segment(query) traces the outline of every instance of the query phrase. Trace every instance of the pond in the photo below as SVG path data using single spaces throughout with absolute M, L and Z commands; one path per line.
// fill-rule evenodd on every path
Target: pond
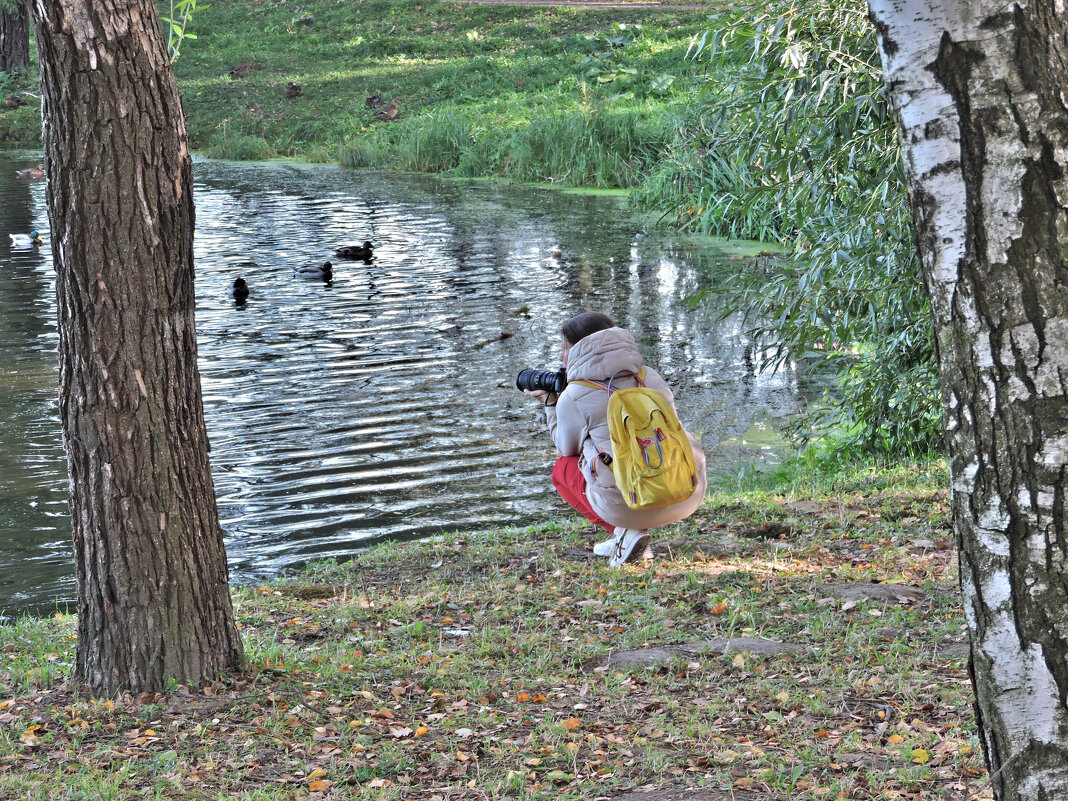
M 197 301 L 200 362 L 218 503 L 235 581 L 256 581 L 317 558 L 350 555 L 371 542 L 532 523 L 566 513 L 547 477 L 554 456 L 539 409 L 514 389 L 515 374 L 523 367 L 556 368 L 559 324 L 582 309 L 603 310 L 636 335 L 647 361 L 661 371 L 676 390 L 684 424 L 703 438 L 711 469 L 730 469 L 744 449 L 723 443 L 749 429 L 755 418 L 779 417 L 797 408 L 801 390 L 792 371 L 759 375 L 739 318 L 722 319 L 713 305 L 691 310 L 685 298 L 743 262 L 717 244 L 646 230 L 621 198 L 290 164 L 240 164 L 199 161 L 195 164 Z M 0 498 L 0 612 L 47 610 L 74 597 L 65 465 L 56 406 L 55 299 L 43 185 L 16 179 L 13 173 L 38 161 L 33 154 L 0 154 Z M 332 282 L 298 279 L 293 270 L 330 259 L 335 246 L 366 240 L 377 244 L 371 263 L 336 260 Z M 41 230 L 46 244 L 37 250 L 9 249 L 7 232 L 20 233 Z M 238 275 L 247 279 L 252 295 L 241 305 L 226 295 Z

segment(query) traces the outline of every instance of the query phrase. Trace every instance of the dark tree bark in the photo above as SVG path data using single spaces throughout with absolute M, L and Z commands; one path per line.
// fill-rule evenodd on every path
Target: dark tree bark
M 234 667 L 242 655 L 228 588 L 228 572 L 208 459 L 194 323 L 192 171 L 183 112 L 152 0 L 41 0 L 33 6 L 41 66 L 47 195 L 59 309 L 60 405 L 71 480 L 71 511 L 79 592 L 77 676 L 96 693 L 161 690 L 170 677 L 189 684 Z
M 30 67 L 29 52 L 29 13 L 24 0 L 18 0 L 11 5 L 0 4 L 0 72 L 17 72 L 26 70 Z
M 952 503 L 965 615 L 970 629 L 977 716 L 996 799 L 1057 801 L 1068 796 L 1068 323 L 1068 19 L 1058 1 L 1042 0 L 1015 5 L 985 0 L 869 0 L 878 31 L 887 85 L 899 120 L 918 243 L 934 316 L 953 489 Z

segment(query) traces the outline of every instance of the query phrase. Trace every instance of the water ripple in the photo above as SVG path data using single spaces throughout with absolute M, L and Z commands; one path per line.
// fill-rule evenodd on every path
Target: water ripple
M 617 200 L 312 167 L 198 162 L 196 258 L 200 363 L 217 496 L 234 578 L 262 578 L 315 558 L 350 555 L 371 542 L 535 522 L 564 512 L 547 478 L 553 456 L 539 411 L 513 389 L 514 375 L 524 366 L 550 367 L 555 363 L 560 323 L 588 307 L 605 311 L 634 332 L 648 360 L 675 386 L 686 420 L 713 453 L 718 440 L 745 427 L 756 408 L 792 408 L 798 392 L 791 375 L 755 376 L 739 320 L 720 320 L 714 308 L 695 313 L 683 301 L 723 267 L 708 251 L 669 236 L 636 237 L 639 227 Z M 42 187 L 13 181 L 13 171 L 35 159 L 0 156 L 0 316 L 3 429 L 0 456 L 0 610 L 41 607 L 72 597 L 66 475 L 56 410 L 54 291 Z M 5 251 L 6 233 L 34 228 L 46 233 L 41 251 Z M 376 258 L 368 264 L 334 258 L 337 245 L 374 241 Z M 296 269 L 333 261 L 333 281 L 304 281 Z M 240 274 L 252 292 L 243 306 L 226 297 L 226 288 Z

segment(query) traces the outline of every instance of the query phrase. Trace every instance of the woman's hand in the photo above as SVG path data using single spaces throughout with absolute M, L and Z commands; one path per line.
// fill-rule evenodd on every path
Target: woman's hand
M 553 393 L 542 390 L 529 390 L 523 389 L 523 393 L 529 397 L 535 398 L 547 406 L 555 406 L 558 398 L 557 393 Z

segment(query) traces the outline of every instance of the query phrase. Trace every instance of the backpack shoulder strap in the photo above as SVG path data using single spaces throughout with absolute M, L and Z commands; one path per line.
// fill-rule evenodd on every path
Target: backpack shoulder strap
M 568 383 L 580 384 L 589 387 L 596 389 L 608 389 L 608 385 L 604 383 L 586 379 L 577 379 Z
M 611 394 L 614 390 L 612 384 L 615 378 L 618 373 L 610 378 L 608 382 L 603 382 L 587 379 L 577 379 L 571 382 L 597 389 L 602 389 L 606 390 Z M 645 367 L 643 366 L 634 376 L 637 381 L 639 387 L 645 387 L 644 376 L 645 378 Z

